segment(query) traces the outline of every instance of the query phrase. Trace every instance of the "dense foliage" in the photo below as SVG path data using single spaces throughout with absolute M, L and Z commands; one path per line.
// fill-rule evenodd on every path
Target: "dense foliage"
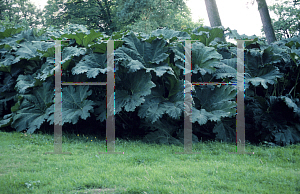
M 236 81 L 237 48 L 234 44 L 215 41 L 224 33 L 231 38 L 246 39 L 254 39 L 245 43 L 245 79 L 246 139 L 252 142 L 266 141 L 284 145 L 300 142 L 300 127 L 299 122 L 300 116 L 299 87 L 300 59 L 300 36 L 278 41 L 268 46 L 263 40 L 254 36 L 248 37 L 230 29 L 203 27 L 181 31 L 176 31 L 165 28 L 153 31 L 149 34 L 126 31 L 115 32 L 110 36 L 95 30 L 89 30 L 85 27 L 80 25 L 70 25 L 62 30 L 53 28 L 24 30 L 20 28 L 0 29 L 0 50 L 1 54 L 0 67 L 0 114 L 2 118 L 0 122 L 0 127 L 11 126 L 18 131 L 27 130 L 30 134 L 39 129 L 43 123 L 53 124 L 54 102 L 53 90 L 54 86 L 54 42 L 44 42 L 45 39 L 69 38 L 70 42 L 62 42 L 62 80 L 68 82 L 106 82 L 106 44 L 108 39 L 121 40 L 115 43 L 115 101 L 116 129 L 127 123 L 123 130 L 145 131 L 144 141 L 162 143 L 183 143 L 184 83 L 184 63 L 185 57 L 184 42 L 176 40 L 200 40 L 192 43 L 192 82 L 209 82 Z M 216 86 L 194 85 L 192 92 L 192 105 L 193 141 L 197 142 L 198 138 L 202 137 L 230 142 L 235 142 L 236 89 L 234 85 L 220 85 Z M 105 98 L 106 88 L 99 86 L 62 86 L 62 99 L 63 125 L 67 123 L 75 125 L 81 120 L 85 120 L 93 115 L 97 118 L 93 125 L 106 121 L 106 103 Z M 129 113 L 134 120 L 123 118 Z

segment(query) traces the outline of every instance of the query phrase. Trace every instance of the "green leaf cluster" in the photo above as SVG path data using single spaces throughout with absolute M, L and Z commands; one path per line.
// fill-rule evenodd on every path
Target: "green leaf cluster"
M 282 40 L 269 45 L 263 40 L 256 37 L 241 36 L 234 30 L 219 28 L 200 27 L 189 31 L 178 31 L 166 28 L 154 30 L 149 34 L 126 31 L 118 31 L 109 36 L 96 30 L 90 30 L 81 25 L 68 25 L 65 29 L 59 30 L 52 27 L 38 30 L 32 29 L 19 32 L 14 29 L 6 29 L 1 31 L 0 48 L 1 53 L 0 66 L 0 127 L 10 126 L 19 131 L 27 130 L 30 134 L 34 132 L 45 122 L 50 125 L 54 125 L 54 97 L 53 92 L 54 84 L 54 42 L 44 41 L 51 38 L 69 38 L 69 42 L 62 43 L 62 81 L 69 82 L 105 82 L 107 70 L 107 55 L 106 46 L 109 39 L 117 38 L 123 40 L 115 44 L 114 58 L 115 66 L 115 100 L 108 99 L 108 107 L 105 102 L 106 87 L 96 86 L 68 86 L 62 88 L 62 126 L 66 123 L 74 124 L 93 116 L 102 123 L 107 119 L 106 108 L 111 106 L 113 102 L 116 116 L 129 113 L 136 116 L 138 125 L 129 123 L 130 127 L 140 126 L 134 130 L 142 130 L 146 133 L 144 141 L 162 143 L 183 143 L 182 125 L 184 114 L 190 115 L 191 111 L 187 108 L 192 106 L 193 141 L 197 142 L 199 137 L 205 136 L 231 142 L 235 141 L 236 85 L 220 85 L 216 86 L 198 85 L 192 85 L 192 100 L 191 105 L 184 104 L 185 92 L 185 86 L 192 84 L 185 81 L 184 72 L 192 72 L 192 82 L 236 82 L 237 46 L 226 42 L 214 41 L 225 31 L 229 31 L 224 35 L 233 38 L 254 39 L 245 44 L 245 83 L 246 133 L 250 132 L 254 134 L 252 138 L 284 145 L 300 141 L 300 134 L 298 125 L 300 116 L 299 91 L 300 53 L 299 37 Z M 192 41 L 192 70 L 185 68 L 185 44 L 183 40 L 192 39 L 200 41 Z M 123 125 L 123 121 L 117 120 L 116 127 Z

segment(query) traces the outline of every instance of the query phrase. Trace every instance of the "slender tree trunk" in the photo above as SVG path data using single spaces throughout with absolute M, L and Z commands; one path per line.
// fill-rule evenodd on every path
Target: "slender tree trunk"
M 275 41 L 276 41 L 276 39 L 273 26 L 272 25 L 271 19 L 269 13 L 267 5 L 265 0 L 256 0 L 258 5 L 258 11 L 259 11 L 264 30 L 268 44 L 270 44 Z
M 216 0 L 205 0 L 205 2 L 206 8 L 210 23 L 211 27 L 215 27 L 222 26 L 221 20 L 219 14 L 216 2 Z M 226 42 L 224 35 L 222 39 L 219 39 L 218 37 L 217 41 L 222 41 Z

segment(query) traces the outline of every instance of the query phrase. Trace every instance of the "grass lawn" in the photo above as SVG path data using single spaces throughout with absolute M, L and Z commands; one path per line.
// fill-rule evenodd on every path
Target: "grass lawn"
M 0 132 L 0 194 L 9 194 L 36 193 L 40 194 L 59 193 L 107 193 L 146 194 L 155 193 L 172 194 L 228 193 L 232 194 L 243 193 L 276 193 L 281 194 L 300 193 L 300 144 L 284 147 L 267 147 L 246 145 L 246 152 L 255 152 L 254 155 L 227 154 L 235 151 L 235 145 L 216 142 L 209 142 L 193 144 L 193 150 L 202 154 L 179 155 L 174 152 L 184 152 L 184 146 L 145 144 L 138 141 L 132 142 L 116 139 L 115 152 L 126 152 L 120 155 L 114 154 L 101 154 L 97 152 L 105 152 L 105 138 L 99 139 L 92 136 L 63 135 L 63 152 L 72 152 L 72 155 L 55 154 L 55 155 L 43 154 L 47 152 L 53 152 L 54 148 L 53 143 L 54 135 L 40 134 L 34 134 L 30 136 L 23 133 Z

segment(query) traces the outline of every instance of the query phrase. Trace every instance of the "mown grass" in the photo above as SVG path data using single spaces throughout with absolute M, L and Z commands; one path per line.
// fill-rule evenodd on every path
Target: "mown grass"
M 101 139 L 90 136 L 63 135 L 63 152 L 72 152 L 72 155 L 49 155 L 44 153 L 53 151 L 53 135 L 41 134 L 34 134 L 30 136 L 22 133 L 13 132 L 0 132 L 0 194 L 9 194 L 36 193 L 40 194 L 55 193 L 123 193 L 130 194 L 171 193 L 175 194 L 189 193 L 193 194 L 212 193 L 300 193 L 300 145 L 295 145 L 284 147 L 267 147 L 246 145 L 246 151 L 256 152 L 252 155 L 227 154 L 235 151 L 235 145 L 216 142 L 209 142 L 193 144 L 193 150 L 202 153 L 191 155 L 179 155 L 174 152 L 184 152 L 184 146 L 147 144 L 136 141 L 128 141 L 116 139 L 115 152 L 125 152 L 125 155 L 109 154 L 101 154 L 97 152 L 105 152 L 105 138 Z M 106 188 L 115 190 L 103 190 Z

